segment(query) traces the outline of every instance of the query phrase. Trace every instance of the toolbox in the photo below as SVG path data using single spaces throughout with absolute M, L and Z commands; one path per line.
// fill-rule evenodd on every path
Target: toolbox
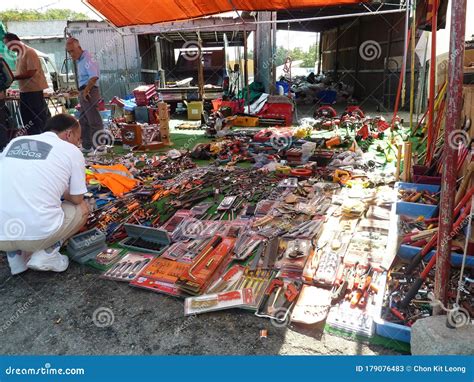
M 284 126 L 291 126 L 293 119 L 293 106 L 290 100 L 289 102 L 287 97 L 286 100 L 281 102 L 267 102 L 262 109 L 257 115 L 258 116 L 263 118 L 284 119 Z
M 128 236 L 119 243 L 120 246 L 137 251 L 149 253 L 160 254 L 168 247 L 171 242 L 170 236 L 166 230 L 150 227 L 125 223 L 124 228 Z
M 137 106 L 147 106 L 150 100 L 156 96 L 157 94 L 155 85 L 141 85 L 134 89 L 133 92 Z
M 213 110 L 214 111 L 219 111 L 221 107 L 230 107 L 233 115 L 244 112 L 244 99 L 237 100 L 231 101 L 225 101 L 220 98 L 218 99 L 212 100 Z
M 92 259 L 99 253 L 103 251 L 107 248 L 106 241 L 106 236 L 103 232 L 96 228 L 92 229 L 71 237 L 68 242 L 67 248 L 67 252 L 70 258 L 78 263 L 83 264 Z
M 407 202 L 398 200 L 396 204 L 396 215 L 404 215 L 414 217 L 422 216 L 426 218 L 432 218 L 438 214 L 438 205 L 433 205 L 418 203 Z M 427 184 L 419 184 L 402 182 L 398 182 L 395 186 L 396 189 L 412 189 L 418 191 L 426 191 L 430 192 L 435 193 L 440 191 L 440 186 Z

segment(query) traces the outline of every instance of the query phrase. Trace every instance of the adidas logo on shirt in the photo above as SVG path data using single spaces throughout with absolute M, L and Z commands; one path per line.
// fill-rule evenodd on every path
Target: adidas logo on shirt
M 44 142 L 38 141 L 31 139 L 20 139 L 13 144 L 15 145 L 11 147 L 6 154 L 6 157 L 14 158 L 18 159 L 39 160 L 45 160 L 48 156 L 53 146 Z

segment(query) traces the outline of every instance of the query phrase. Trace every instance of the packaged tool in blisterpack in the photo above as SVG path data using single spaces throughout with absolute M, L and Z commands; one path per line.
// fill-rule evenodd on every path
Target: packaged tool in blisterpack
M 234 290 L 212 294 L 208 294 L 195 297 L 189 297 L 185 299 L 184 310 L 185 316 L 204 313 L 207 312 L 240 307 L 252 303 L 253 299 L 252 288 L 246 288 L 241 290 Z
M 155 256 L 149 254 L 133 253 L 128 253 L 123 257 L 111 268 L 105 272 L 103 274 L 101 277 L 108 279 L 119 281 L 131 282 L 137 277 L 140 272 Z
M 270 269 L 257 268 L 253 270 L 247 267 L 241 273 L 239 270 L 239 276 L 237 280 L 229 289 L 236 289 L 251 288 L 253 293 L 254 298 L 252 302 L 241 307 L 242 308 L 255 311 L 264 297 L 265 292 L 268 285 L 272 279 L 274 275 L 274 271 Z
M 291 309 L 296 301 L 302 287 L 302 282 L 298 281 L 289 281 L 282 278 L 276 278 L 271 281 L 266 290 L 263 298 L 257 310 L 256 315 L 260 317 L 266 317 L 272 319 L 275 323 L 283 326 L 289 322 Z
M 313 248 L 310 240 L 298 239 L 294 240 L 280 240 L 280 246 L 279 251 L 280 253 L 274 266 L 275 269 L 279 269 L 283 271 L 293 272 L 297 272 L 302 273 L 304 267 L 307 260 L 310 256 L 312 252 Z
M 217 236 L 210 240 L 204 248 L 194 260 L 191 267 L 178 279 L 177 284 L 182 291 L 191 295 L 197 295 L 201 293 L 224 271 L 230 260 L 230 255 L 235 242 L 234 238 L 224 238 Z
M 191 267 L 191 264 L 167 259 L 167 258 L 160 257 L 153 259 L 129 285 L 150 290 L 174 296 L 182 296 L 184 295 L 176 284 L 179 278 L 183 274 Z

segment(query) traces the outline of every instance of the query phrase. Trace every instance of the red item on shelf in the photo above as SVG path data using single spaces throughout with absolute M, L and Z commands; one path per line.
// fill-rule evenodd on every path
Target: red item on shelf
M 133 92 L 137 106 L 147 106 L 150 100 L 156 96 L 157 94 L 155 85 L 141 85 L 134 89 Z

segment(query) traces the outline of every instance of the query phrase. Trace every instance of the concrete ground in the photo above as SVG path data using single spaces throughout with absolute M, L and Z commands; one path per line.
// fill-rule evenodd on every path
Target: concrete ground
M 97 271 L 72 263 L 67 271 L 61 274 L 29 271 L 12 277 L 5 257 L 0 257 L 0 354 L 86 354 L 90 355 L 107 354 L 137 355 L 150 354 L 244 354 L 352 355 L 356 354 L 373 355 L 397 353 L 380 346 L 359 343 L 324 333 L 320 326 L 291 326 L 287 328 L 276 328 L 266 319 L 256 317 L 252 313 L 240 310 L 223 311 L 188 317 L 183 317 L 183 301 L 144 290 L 136 289 L 122 283 L 100 279 Z M 259 339 L 260 329 L 268 329 L 268 339 Z

